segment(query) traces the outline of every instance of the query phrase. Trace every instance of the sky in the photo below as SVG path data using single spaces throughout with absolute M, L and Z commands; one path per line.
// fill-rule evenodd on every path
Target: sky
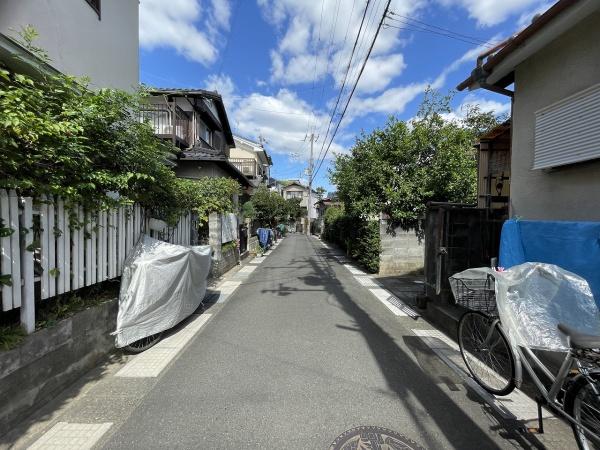
M 381 0 L 140 0 L 140 78 L 143 83 L 157 87 L 200 88 L 218 91 L 222 95 L 233 132 L 253 140 L 264 139 L 266 149 L 273 159 L 272 176 L 279 179 L 300 179 L 306 182 L 310 150 L 309 135 L 315 134 L 314 153 L 316 171 L 313 184 L 334 192 L 327 173 L 335 154 L 349 152 L 358 134 L 384 126 L 390 115 L 406 121 L 414 117 L 428 85 L 446 94 L 467 77 L 474 66 L 477 55 L 528 25 L 534 15 L 548 9 L 553 2 L 546 0 L 392 0 L 391 6 L 350 102 L 333 140 L 332 136 L 370 46 L 387 2 Z M 482 110 L 508 114 L 511 105 L 506 97 L 481 90 L 455 93 L 452 116 L 459 117 L 466 104 L 479 104 Z M 456 33 L 449 38 L 445 29 Z M 338 97 L 339 105 L 331 117 Z

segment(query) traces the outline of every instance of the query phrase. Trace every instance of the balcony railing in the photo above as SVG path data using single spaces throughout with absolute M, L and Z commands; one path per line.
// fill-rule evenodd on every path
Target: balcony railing
M 153 128 L 155 133 L 158 137 L 172 139 L 185 146 L 190 145 L 190 120 L 188 116 L 179 106 L 162 104 L 148 104 L 143 106 L 141 113 L 141 120 L 149 123 Z
M 253 178 L 258 177 L 257 164 L 255 159 L 249 158 L 230 158 L 229 160 L 231 164 L 232 164 L 241 172 L 248 177 Z

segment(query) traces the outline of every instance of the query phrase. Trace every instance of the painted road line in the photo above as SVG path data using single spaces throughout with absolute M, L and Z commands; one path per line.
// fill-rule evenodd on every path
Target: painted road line
M 426 345 L 432 349 L 437 356 L 441 359 L 462 378 L 465 383 L 472 389 L 501 416 L 507 419 L 515 419 L 523 421 L 537 420 L 537 405 L 535 401 L 530 398 L 519 389 L 515 389 L 509 396 L 497 397 L 484 390 L 470 375 L 465 365 L 457 343 L 456 343 L 438 330 L 433 330 L 413 329 L 412 332 L 421 338 Z M 544 418 L 554 418 L 553 414 L 545 409 L 542 409 L 542 414 Z
M 225 281 L 217 288 L 220 292 L 219 301 L 218 299 L 217 303 L 222 303 L 240 286 L 241 282 L 240 280 L 229 280 Z
M 89 424 L 83 423 L 78 423 L 58 422 L 35 442 L 28 448 L 32 450 L 42 449 L 71 450 L 91 449 L 108 430 L 112 425 L 112 423 Z
M 257 257 L 250 261 L 249 264 L 253 264 L 257 265 L 263 262 L 266 258 L 264 257 Z
M 354 278 L 363 286 L 369 288 L 381 288 L 382 286 L 375 280 L 372 277 L 368 276 L 361 276 L 355 275 Z
M 157 377 L 162 371 L 207 322 L 210 318 L 212 314 L 203 314 L 193 319 L 184 327 L 180 330 L 164 339 L 154 346 L 135 357 L 119 370 L 115 376 L 119 377 L 145 378 L 152 377 Z
M 361 275 L 363 276 L 368 275 L 367 273 L 350 264 L 347 263 L 342 265 L 354 275 Z
M 247 265 L 243 267 L 235 274 L 243 274 L 248 275 L 258 268 L 257 267 L 256 265 Z

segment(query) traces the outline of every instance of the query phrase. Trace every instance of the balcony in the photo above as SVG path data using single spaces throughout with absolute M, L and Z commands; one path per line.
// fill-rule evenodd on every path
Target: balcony
M 190 134 L 190 120 L 188 116 L 179 106 L 163 104 L 147 104 L 142 107 L 141 113 L 141 121 L 149 123 L 154 130 L 155 135 L 161 138 L 171 140 L 180 147 L 188 147 L 191 139 Z
M 231 164 L 232 164 L 242 173 L 249 178 L 256 178 L 259 176 L 257 164 L 255 159 L 251 158 L 230 158 L 229 160 Z

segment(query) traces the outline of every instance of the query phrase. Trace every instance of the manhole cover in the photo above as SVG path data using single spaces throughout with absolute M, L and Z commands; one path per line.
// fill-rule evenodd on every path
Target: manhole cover
M 351 429 L 338 436 L 330 446 L 330 450 L 360 450 L 364 449 L 375 450 L 425 450 L 421 446 L 404 436 L 394 431 L 385 428 L 374 426 L 363 426 Z

